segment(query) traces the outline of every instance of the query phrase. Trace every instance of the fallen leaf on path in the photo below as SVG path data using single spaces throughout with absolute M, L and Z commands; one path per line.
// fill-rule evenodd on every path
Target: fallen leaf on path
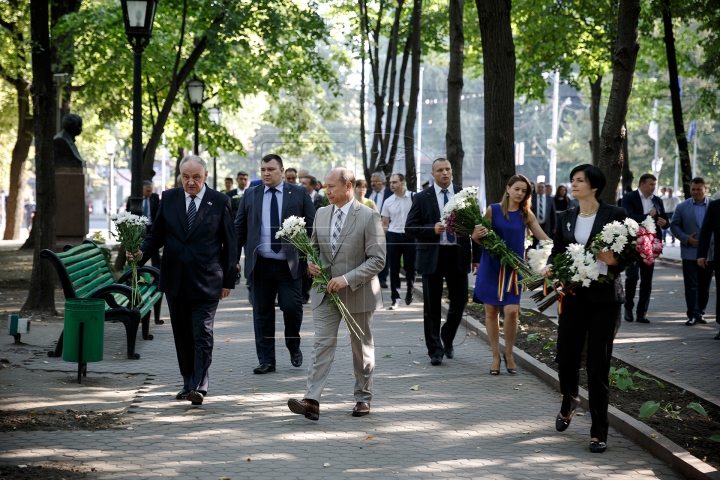
M 419 365 L 420 363 L 421 362 L 415 361 L 413 361 L 413 364 Z
M 329 463 L 324 463 L 323 467 L 324 465 L 324 467 L 328 467 L 332 465 Z
M 260 389 L 256 387 L 257 388 L 253 388 L 253 391 L 257 391 Z
M 531 431 L 525 431 L 521 433 L 525 434 L 530 434 L 533 432 Z
M 227 338 L 226 341 L 226 342 L 230 342 L 231 340 L 231 338 Z
M 384 358 L 391 358 L 391 354 L 388 354 L 383 357 Z
M 702 358 L 701 356 L 701 360 L 707 360 L 707 358 L 703 356 Z
M 535 450 L 535 453 L 540 453 L 541 451 L 541 449 L 537 449 L 539 450 Z
M 135 428 L 131 427 L 128 427 L 127 430 L 132 430 Z
M 585 413 L 577 413 L 578 416 L 585 416 Z
M 372 436 L 368 436 L 364 439 L 367 440 L 371 440 L 375 437 Z
M 410 387 L 410 390 L 417 391 L 419 389 L 419 385 L 414 385 Z
M 657 438 L 658 436 L 657 434 L 653 433 L 652 432 L 649 436 L 652 438 Z

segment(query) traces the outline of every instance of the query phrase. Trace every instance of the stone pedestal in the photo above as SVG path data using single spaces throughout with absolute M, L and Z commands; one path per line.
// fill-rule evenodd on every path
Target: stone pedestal
M 88 182 L 88 178 L 85 167 L 55 167 L 56 179 L 57 214 L 56 218 L 57 232 L 56 243 L 60 250 L 66 244 L 79 245 L 86 238 L 89 231 L 89 220 L 88 203 L 86 195 L 86 186 Z

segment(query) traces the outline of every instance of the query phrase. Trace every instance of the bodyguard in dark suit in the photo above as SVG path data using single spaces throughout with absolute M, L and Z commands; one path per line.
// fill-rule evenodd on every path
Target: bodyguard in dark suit
M 657 182 L 656 177 L 650 174 L 645 174 L 640 177 L 638 189 L 623 195 L 621 205 L 626 211 L 628 216 L 639 223 L 643 221 L 650 215 L 655 220 L 657 232 L 661 232 L 668 224 L 668 219 L 664 209 L 662 200 L 653 194 Z M 638 280 L 640 280 L 640 290 L 637 308 L 637 321 L 641 323 L 649 323 L 647 315 L 652 287 L 652 281 L 654 269 L 654 263 L 648 266 L 643 262 L 639 262 L 626 270 L 625 293 L 626 297 L 624 317 L 626 321 L 630 322 L 634 320 L 633 315 L 634 299 Z
M 167 298 L 178 360 L 183 380 L 183 388 L 175 398 L 188 400 L 201 405 L 209 387 L 209 368 L 212 360 L 214 316 L 220 299 L 226 298 L 235 284 L 237 251 L 229 196 L 207 187 L 207 166 L 201 158 L 190 154 L 181 161 L 182 187 L 165 191 L 152 227 L 141 248 L 142 255 L 141 266 L 164 246 L 159 288 Z
M 706 213 L 704 217 L 700 233 L 700 237 L 698 245 L 698 256 L 697 263 L 702 268 L 709 268 L 708 261 L 709 251 L 714 237 L 714 246 L 714 262 L 716 282 L 720 274 L 720 261 L 716 260 L 720 257 L 720 217 L 720 200 L 714 200 L 708 205 Z M 718 295 L 716 306 L 716 322 L 720 324 L 720 295 Z M 720 332 L 714 338 L 720 341 Z
M 311 235 L 314 221 L 315 209 L 305 187 L 283 182 L 282 175 L 284 171 L 282 159 L 279 155 L 269 154 L 261 159 L 261 175 L 263 183 L 246 191 L 235 219 L 237 250 L 245 247 L 245 277 L 251 280 L 251 290 L 256 348 L 259 364 L 254 370 L 254 374 L 263 374 L 276 371 L 275 342 L 275 298 L 278 297 L 285 324 L 285 343 L 290 353 L 293 366 L 300 367 L 303 359 L 300 347 L 300 329 L 303 315 L 302 298 L 302 277 L 306 274 L 307 263 L 299 258 L 299 251 L 286 241 L 275 237 L 284 220 L 291 216 L 304 217 L 308 234 Z
M 373 173 L 371 176 L 371 187 L 366 194 L 366 198 L 372 199 L 375 203 L 378 212 L 382 212 L 382 208 L 385 201 L 390 198 L 393 194 L 392 190 L 386 185 L 385 173 L 379 171 Z M 389 262 L 386 262 L 385 266 L 378 276 L 382 288 L 388 288 L 387 279 L 389 272 Z
M 460 237 L 445 232 L 444 226 L 440 222 L 442 209 L 449 199 L 463 189 L 459 186 L 452 184 L 452 172 L 450 162 L 443 158 L 437 158 L 432 165 L 432 175 L 435 180 L 434 185 L 416 194 L 405 224 L 405 234 L 417 239 L 416 271 L 422 275 L 424 306 L 424 329 L 426 345 L 432 365 L 440 365 L 444 356 L 453 359 L 454 353 L 453 342 L 468 299 L 468 275 L 471 271 L 471 264 L 479 260 L 474 259 L 469 237 Z M 441 305 L 443 281 L 447 283 L 450 303 L 447 321 L 441 330 L 440 326 L 442 314 Z
M 553 197 L 545 193 L 545 186 L 544 182 L 538 182 L 537 186 L 537 190 L 532 197 L 531 210 L 535 215 L 540 226 L 548 237 L 553 238 L 556 228 L 556 209 Z

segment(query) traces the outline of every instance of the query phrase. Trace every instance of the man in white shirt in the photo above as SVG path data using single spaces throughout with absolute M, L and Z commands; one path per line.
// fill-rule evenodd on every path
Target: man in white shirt
M 390 187 L 394 194 L 384 202 L 381 214 L 383 228 L 386 234 L 386 240 L 388 260 L 390 264 L 390 284 L 392 305 L 388 308 L 395 311 L 400 305 L 400 271 L 401 259 L 403 257 L 407 288 L 405 303 L 409 306 L 413 300 L 415 274 L 416 240 L 405 234 L 405 222 L 413 201 L 413 193 L 405 189 L 405 176 L 399 173 L 394 173 L 390 179 Z
M 673 195 L 674 193 L 672 186 L 666 189 L 666 195 L 662 198 L 665 211 L 668 219 L 672 219 L 674 213 L 676 209 L 680 202 L 679 198 Z M 672 239 L 672 243 L 674 244 L 676 239 L 671 228 L 668 223 L 664 229 L 663 227 L 663 236 L 662 240 L 665 244 L 665 237 L 669 234 Z

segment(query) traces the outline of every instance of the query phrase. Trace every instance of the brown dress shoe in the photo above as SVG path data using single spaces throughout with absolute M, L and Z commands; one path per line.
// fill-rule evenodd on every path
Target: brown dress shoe
M 316 421 L 319 419 L 319 402 L 311 399 L 304 399 L 300 400 L 294 399 L 289 399 L 288 402 L 288 406 L 290 410 L 294 413 L 305 416 L 305 418 Z
M 365 402 L 357 402 L 356 406 L 354 407 L 352 412 L 352 416 L 356 417 L 365 416 L 369 414 L 370 412 L 370 404 Z

